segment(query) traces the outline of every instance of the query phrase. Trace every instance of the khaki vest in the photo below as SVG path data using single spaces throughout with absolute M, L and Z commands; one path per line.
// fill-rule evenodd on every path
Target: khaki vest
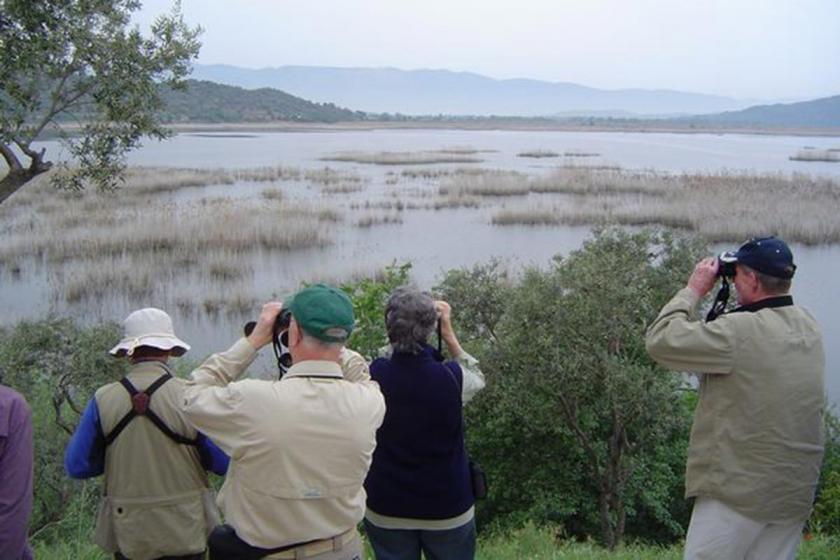
M 105 451 L 104 492 L 98 515 L 95 541 L 108 553 L 118 552 L 133 560 L 145 560 L 162 556 L 195 554 L 204 550 L 208 534 L 220 520 L 196 446 L 176 444 L 146 418 L 139 415 L 133 419 Z M 151 396 L 150 407 L 172 431 L 191 439 L 196 438 L 196 430 L 187 423 L 179 409 L 183 391 L 183 380 L 173 377 Z M 128 391 L 117 382 L 99 388 L 95 395 L 103 433 L 107 436 L 132 407 Z M 161 362 L 142 362 L 132 367 L 126 378 L 141 392 L 167 371 Z

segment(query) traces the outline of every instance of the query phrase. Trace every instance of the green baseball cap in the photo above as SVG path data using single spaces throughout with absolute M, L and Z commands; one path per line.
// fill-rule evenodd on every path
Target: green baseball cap
M 285 308 L 289 309 L 297 324 L 308 334 L 314 337 L 327 342 L 346 342 L 353 330 L 355 321 L 352 303 L 347 294 L 341 290 L 325 284 L 315 284 L 301 290 L 293 296 L 291 300 L 284 304 Z

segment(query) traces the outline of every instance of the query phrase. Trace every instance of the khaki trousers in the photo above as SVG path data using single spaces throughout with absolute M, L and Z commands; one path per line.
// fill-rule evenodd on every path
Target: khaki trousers
M 787 523 L 764 523 L 755 521 L 744 516 L 717 500 L 706 497 L 698 497 L 695 502 L 686 539 L 684 560 L 794 560 L 801 537 L 804 521 L 798 521 Z

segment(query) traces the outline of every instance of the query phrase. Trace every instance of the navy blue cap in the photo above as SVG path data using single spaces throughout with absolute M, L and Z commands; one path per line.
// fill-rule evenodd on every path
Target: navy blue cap
M 752 238 L 741 246 L 736 252 L 731 254 L 735 261 L 752 269 L 767 275 L 785 279 L 793 278 L 796 269 L 791 251 L 785 242 L 780 239 L 770 236 L 771 237 Z

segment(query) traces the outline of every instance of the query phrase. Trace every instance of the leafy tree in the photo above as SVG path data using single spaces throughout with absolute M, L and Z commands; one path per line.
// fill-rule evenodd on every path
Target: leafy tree
M 88 182 L 106 190 L 117 187 L 127 151 L 137 147 L 144 136 L 161 139 L 169 134 L 160 124 L 156 114 L 162 105 L 158 86 L 181 87 L 200 46 L 197 38 L 201 29 L 188 27 L 183 20 L 178 1 L 169 16 L 159 16 L 146 37 L 135 27 L 129 27 L 131 14 L 140 7 L 140 0 L 0 0 L 0 127 L 0 152 L 10 171 L 0 182 L 0 203 L 33 178 L 52 168 L 44 149 L 37 150 L 33 144 L 47 134 L 58 134 L 79 166 L 72 168 L 65 164 L 53 178 L 57 186 L 80 189 Z
M 604 544 L 613 549 L 622 541 L 629 519 L 644 519 L 671 535 L 679 535 L 686 506 L 679 496 L 691 413 L 678 379 L 652 363 L 644 348 L 645 326 L 685 280 L 700 251 L 698 245 L 660 232 L 629 233 L 612 229 L 599 232 L 566 259 L 556 258 L 551 269 L 529 268 L 514 287 L 501 275 L 493 288 L 493 267 L 466 272 L 450 273 L 439 289 L 457 311 L 455 328 L 493 334 L 496 342 L 478 350 L 489 385 L 468 412 L 470 448 L 490 472 L 493 493 L 481 513 L 486 517 L 562 522 L 568 532 L 579 534 L 599 533 Z M 504 296 L 493 300 L 473 293 L 476 286 L 482 292 Z M 483 301 L 505 301 L 503 312 Z M 481 282 L 465 282 L 469 278 L 484 278 Z

